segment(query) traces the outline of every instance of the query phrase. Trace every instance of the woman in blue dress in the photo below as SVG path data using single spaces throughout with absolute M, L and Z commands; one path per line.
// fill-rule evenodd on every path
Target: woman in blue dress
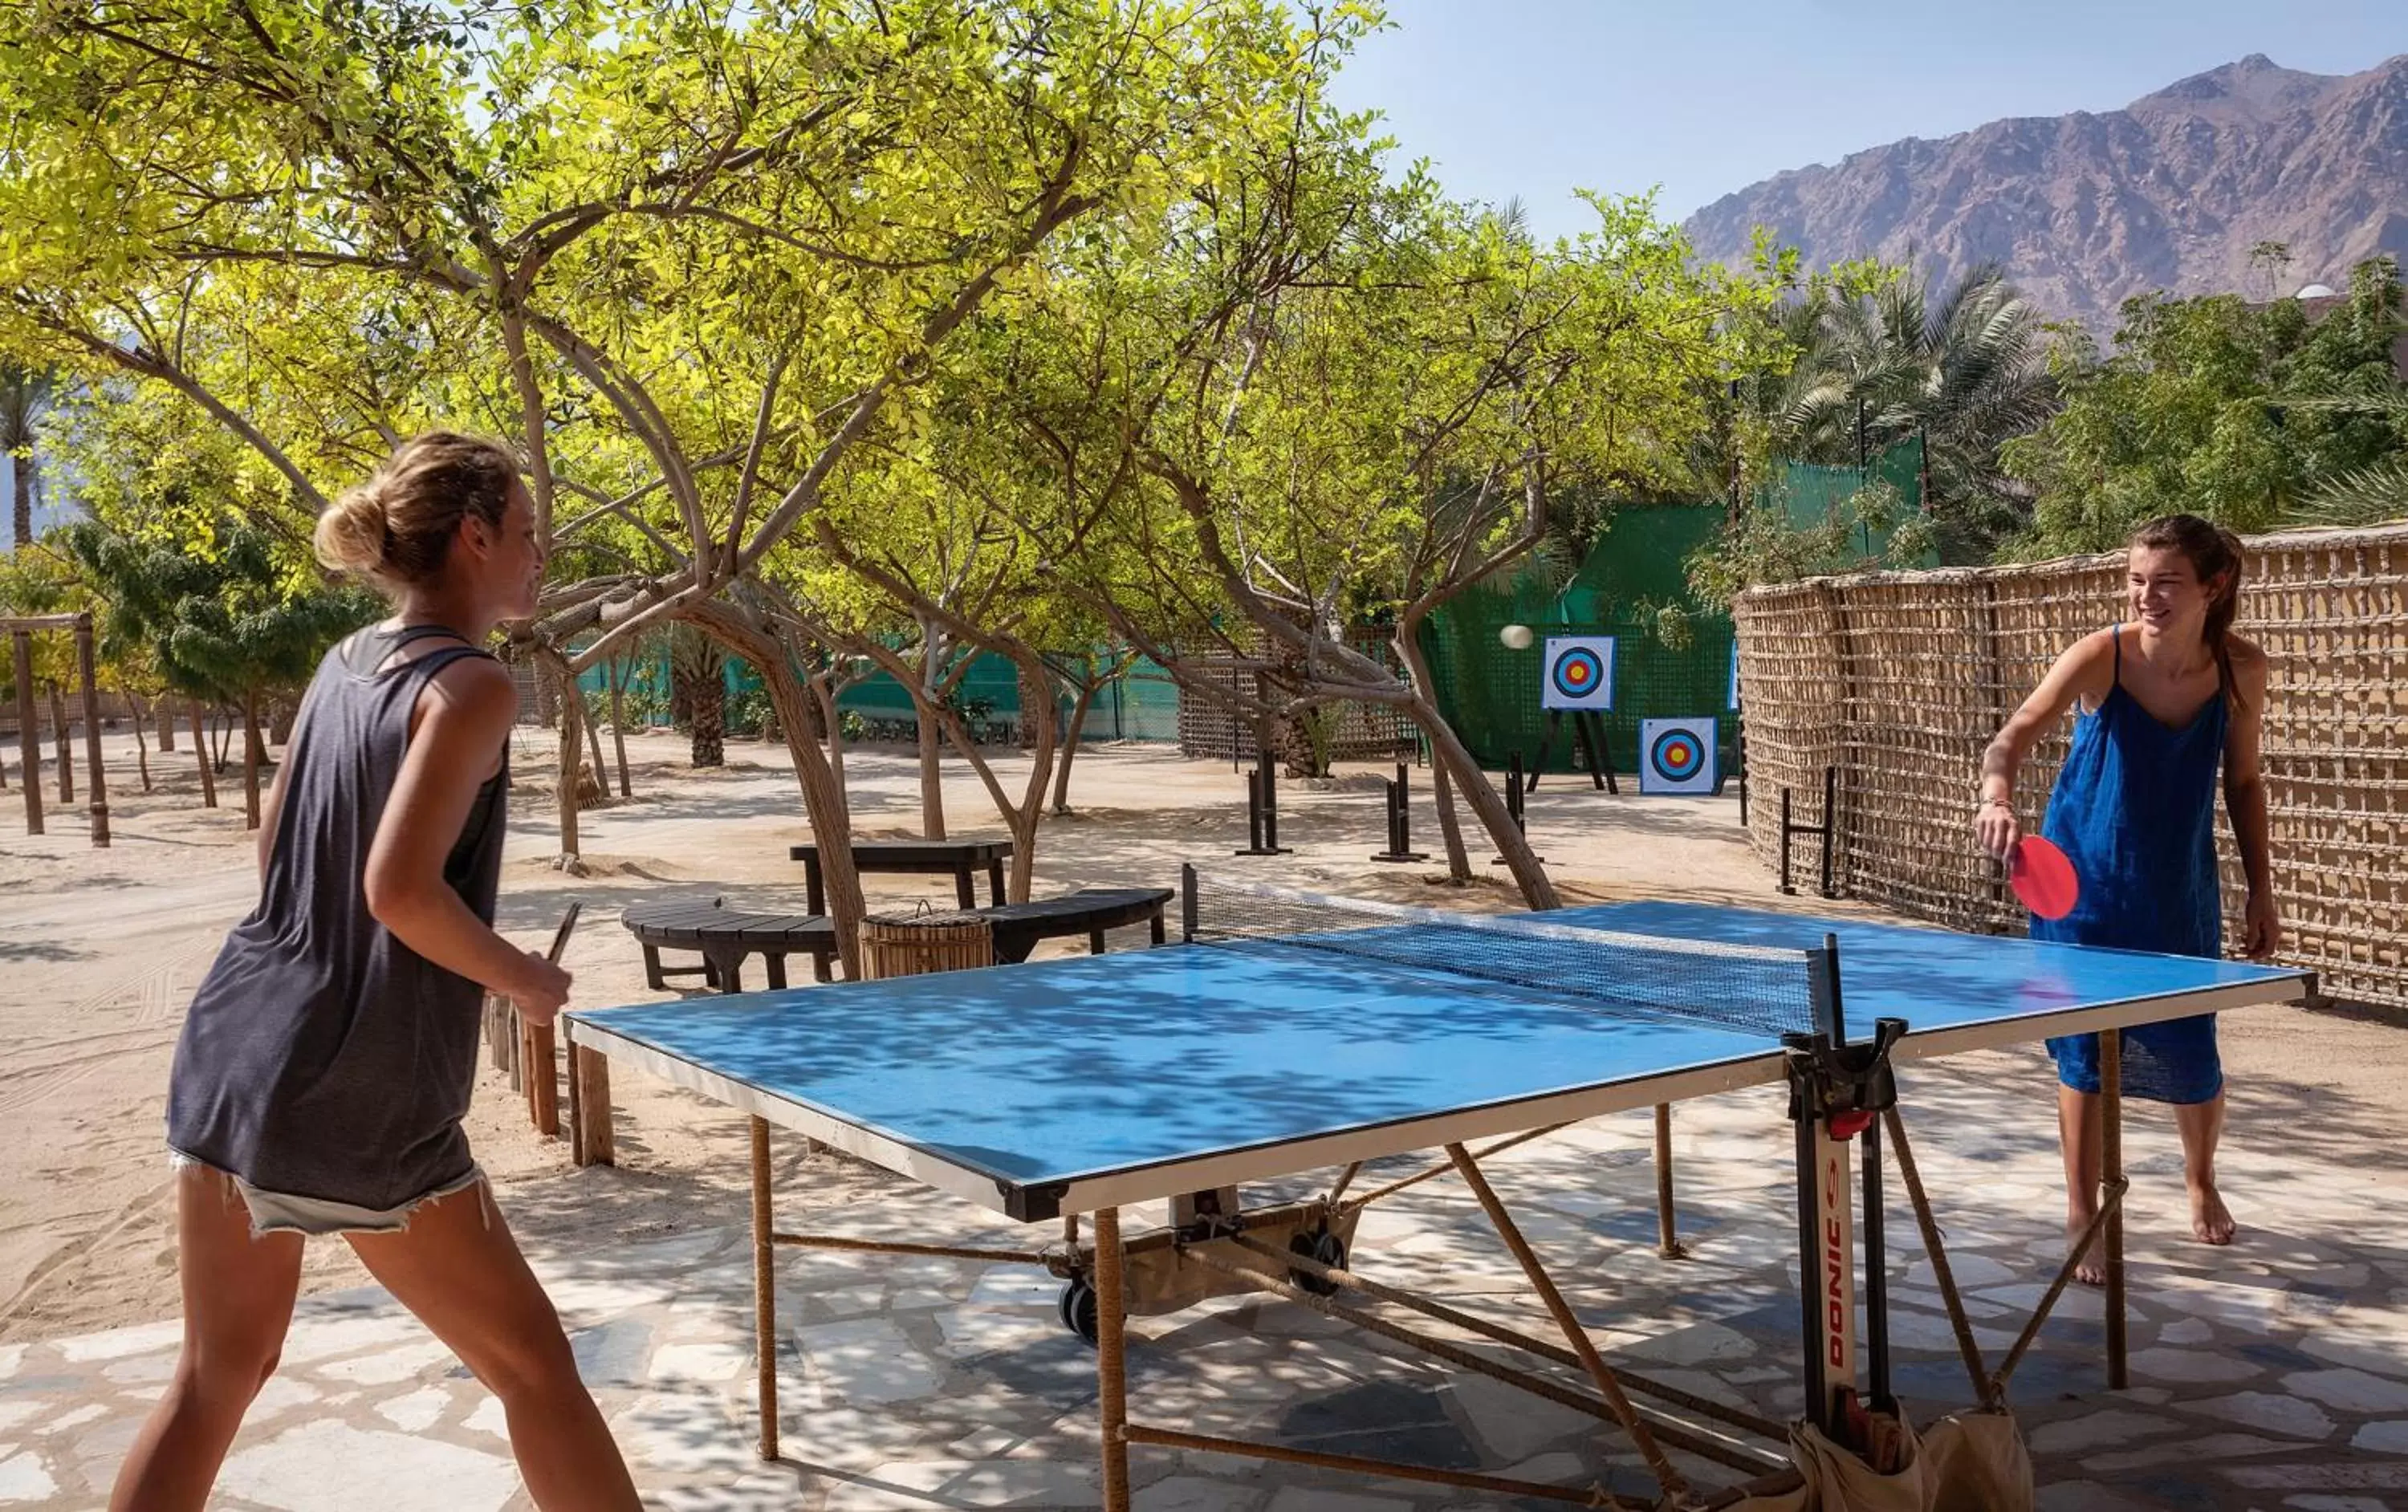
M 2238 540 L 2196 516 L 2155 520 L 2132 535 L 2128 555 L 2128 620 L 2086 636 L 2065 652 L 1985 751 L 1975 823 L 1982 846 L 2003 861 L 2022 837 L 2014 799 L 2017 771 L 2035 741 L 2079 704 L 2071 749 L 2049 799 L 2043 834 L 2069 856 L 2081 884 L 2078 905 L 2063 920 L 2033 920 L 2033 938 L 2208 958 L 2222 954 L 2222 920 L 2214 832 L 2218 772 L 2247 881 L 2244 952 L 2261 958 L 2277 949 L 2282 931 L 2269 876 L 2268 819 L 2258 755 L 2269 674 L 2263 651 L 2230 632 L 2243 569 Z M 2122 1032 L 2124 1094 L 2172 1104 L 2182 1143 L 2194 1234 L 2205 1244 L 2229 1244 L 2235 1225 L 2215 1186 L 2214 1162 L 2225 1110 L 2214 1015 L 2195 1015 Z M 2080 1034 L 2048 1041 L 2058 1068 L 2070 1239 L 2076 1239 L 2097 1213 L 2101 1140 L 2097 1035 Z M 2103 1283 L 2103 1263 L 2093 1254 L 2076 1271 L 2086 1283 Z

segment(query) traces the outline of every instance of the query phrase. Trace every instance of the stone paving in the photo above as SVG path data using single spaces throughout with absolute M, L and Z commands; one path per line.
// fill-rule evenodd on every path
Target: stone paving
M 1096 1505 L 1093 1354 L 1057 1323 L 1054 1283 L 1031 1267 L 781 1249 L 780 1354 L 786 1461 L 766 1466 L 753 1457 L 750 1250 L 740 1205 L 699 1192 L 693 1231 L 605 1251 L 536 1256 L 652 1506 L 714 1511 Z M 2345 1119 L 2294 1120 L 2271 1108 L 2224 1163 L 2244 1240 L 2219 1253 L 2186 1239 L 2176 1146 L 2163 1119 L 2137 1118 L 2128 1142 L 2134 1177 L 2132 1390 L 2104 1391 L 2100 1296 L 2071 1293 L 2014 1381 L 2050 1512 L 2264 1507 L 2355 1512 L 2408 1505 L 2408 1228 L 2391 1153 L 2351 1141 Z M 1766 1090 L 1683 1105 L 1676 1118 L 1684 1261 L 1657 1257 L 1645 1118 L 1609 1119 L 1498 1158 L 1491 1175 L 1610 1356 L 1708 1395 L 1783 1417 L 1798 1411 L 1791 1210 L 1780 1093 Z M 1277 1299 L 1230 1298 L 1132 1325 L 1132 1415 L 1164 1425 L 1570 1484 L 1647 1489 L 1613 1434 L 1574 1412 L 1385 1345 Z M 232 1509 L 495 1512 L 524 1506 L 495 1402 L 380 1291 L 305 1298 L 282 1359 L 227 1463 L 217 1505 Z M 2061 1244 L 2048 1074 L 2037 1052 L 1971 1057 L 1902 1073 L 1911 1130 L 1985 1350 L 1997 1359 L 2046 1280 Z M 178 1328 L 172 1322 L 0 1348 L 0 1505 L 93 1508 L 172 1367 Z M 1132 1464 L 1146 1512 L 1395 1512 L 1539 1505 L 1223 1457 L 1138 1448 Z M 1441 1180 L 1367 1214 L 1355 1262 L 1366 1273 L 1535 1322 L 1526 1289 L 1459 1186 Z M 865 1197 L 828 1206 L 830 1163 L 781 1136 L 782 1224 L 944 1242 L 1026 1244 L 1031 1232 L 899 1181 L 847 1168 L 841 1186 Z M 1892 1201 L 1893 1323 L 1900 1393 L 1925 1417 L 1971 1397 L 1902 1196 Z M 1709 1485 L 1728 1473 L 1680 1461 Z M 728 1116 L 691 1099 L 695 1120 Z

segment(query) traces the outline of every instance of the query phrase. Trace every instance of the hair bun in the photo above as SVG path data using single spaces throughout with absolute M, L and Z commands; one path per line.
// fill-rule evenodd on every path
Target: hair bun
M 385 563 L 391 534 L 382 491 L 373 480 L 342 493 L 320 517 L 313 531 L 313 546 L 319 561 L 329 569 L 362 577 L 375 577 Z

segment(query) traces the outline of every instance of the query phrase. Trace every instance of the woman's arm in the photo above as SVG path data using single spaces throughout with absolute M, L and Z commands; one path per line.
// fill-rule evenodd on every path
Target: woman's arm
M 2114 648 L 2111 631 L 2089 635 L 2067 649 L 1989 744 L 1982 763 L 1975 826 L 1985 849 L 2002 860 L 2012 853 L 2021 834 L 2014 805 L 2015 780 L 2022 763 L 2043 733 L 2055 726 L 2078 696 L 2103 700 L 2114 679 Z
M 518 696 L 509 673 L 497 663 L 478 658 L 461 660 L 437 673 L 421 694 L 415 729 L 367 858 L 364 880 L 366 906 L 400 941 L 432 963 L 514 1000 L 537 1022 L 547 1021 L 566 1000 L 570 977 L 542 956 L 517 949 L 477 917 L 442 877 L 445 861 L 461 834 L 480 789 L 493 770 L 517 715 Z
M 2252 958 L 2271 955 L 2279 948 L 2282 934 L 2271 879 L 2270 821 L 2260 757 L 2264 710 L 2269 690 L 2269 663 L 2261 649 L 2236 638 L 2229 643 L 2229 661 L 2234 687 L 2224 757 L 2223 785 L 2227 807 L 2247 881 L 2244 949 Z

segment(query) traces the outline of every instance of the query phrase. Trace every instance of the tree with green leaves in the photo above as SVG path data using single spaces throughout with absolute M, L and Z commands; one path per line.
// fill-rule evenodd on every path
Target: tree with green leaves
M 844 802 L 810 729 L 808 692 L 785 664 L 770 594 L 735 592 L 815 509 L 829 475 L 888 404 L 905 403 L 948 341 L 989 299 L 1010 293 L 1039 250 L 1074 223 L 1158 215 L 1203 180 L 1189 166 L 1202 145 L 1272 130 L 1325 83 L 1332 58 L 1305 61 L 1312 36 L 1371 24 L 1359 5 L 1298 19 L 1271 0 L 1194 7 L 1159 0 L 998 7 L 899 0 L 757 7 L 709 17 L 651 0 L 527 11 L 374 4 L 333 9 L 259 0 L 237 27 L 207 4 L 104 4 L 0 21 L 0 102 L 56 147 L 0 178 L 0 345 L 170 387 L 243 441 L 283 479 L 290 510 L 306 518 L 372 453 L 434 421 L 514 435 L 527 457 L 541 532 L 563 565 L 527 649 L 559 677 L 609 658 L 620 637 L 684 619 L 765 670 L 814 827 L 830 839 L 829 892 L 848 953 L 861 899 L 842 842 Z M 563 853 L 575 852 L 577 731 L 563 729 Z
M 1844 466 L 1920 436 L 1928 472 L 1925 510 L 1941 533 L 1943 554 L 1951 560 L 1983 561 L 1998 542 L 2023 531 L 2030 515 L 2030 491 L 2000 465 L 2000 447 L 2043 424 L 2057 406 L 2043 321 L 1994 264 L 1973 268 L 1942 292 L 1908 266 L 1856 262 L 1816 277 L 1784 304 L 1776 317 L 1781 343 L 1794 354 L 1786 367 L 1745 386 L 1744 394 L 1761 408 L 1776 453 L 1792 461 Z
M 263 702 L 269 696 L 298 697 L 327 650 L 342 636 L 379 617 L 381 602 L 357 590 L 326 587 L 311 568 L 280 559 L 276 542 L 263 533 L 236 523 L 224 524 L 205 543 L 148 540 L 117 533 L 99 521 L 85 520 L 58 532 L 63 549 L 106 607 L 102 628 L 111 643 L 148 651 L 169 690 L 238 709 L 244 720 L 246 828 L 256 828 L 261 820 L 260 759 L 265 748 L 260 723 Z
M 2242 533 L 2325 519 L 2354 497 L 2363 508 L 2408 454 L 2394 351 L 2403 328 L 2400 269 L 2386 256 L 2356 268 L 2346 299 L 2315 320 L 2294 299 L 2254 307 L 2232 294 L 2172 300 L 2149 295 L 2127 303 L 2114 352 L 2102 360 L 2078 344 L 2056 357 L 2065 406 L 2043 428 L 2004 449 L 2004 464 L 2038 492 L 2033 527 L 2020 548 L 2034 554 L 2112 549 L 2150 518 L 2182 511 L 2205 516 Z

